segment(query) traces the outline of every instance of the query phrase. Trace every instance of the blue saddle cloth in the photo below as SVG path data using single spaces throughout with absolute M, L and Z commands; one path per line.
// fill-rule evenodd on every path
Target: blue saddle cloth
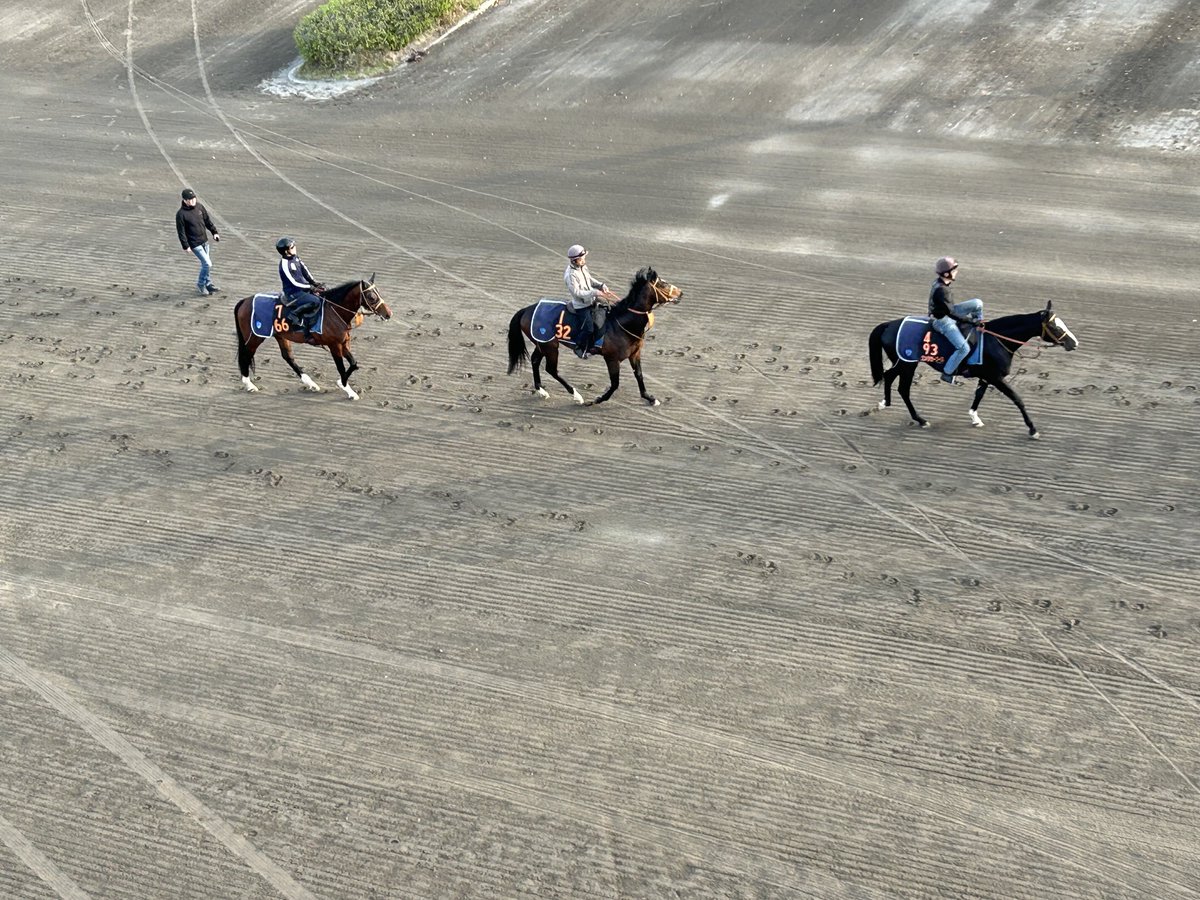
M 251 325 L 253 333 L 260 337 L 270 337 L 277 331 L 303 330 L 303 323 L 285 304 L 286 302 L 280 293 L 258 293 L 252 298 Z M 311 332 L 315 334 L 322 334 L 325 306 L 323 301 Z
M 539 343 L 546 343 L 556 339 L 562 343 L 574 346 L 576 342 L 573 337 L 592 314 L 592 309 L 572 310 L 565 301 L 546 298 L 541 298 L 535 308 L 531 319 L 530 332 L 532 339 Z M 602 335 L 596 335 L 595 345 L 599 347 L 602 343 Z
M 910 362 L 924 362 L 939 371 L 943 370 L 946 360 L 953 353 L 954 347 L 947 338 L 932 327 L 928 317 L 909 316 L 904 318 L 897 332 L 896 341 L 896 352 L 899 359 Z M 978 365 L 983 359 L 983 341 L 979 339 L 979 333 L 975 328 L 959 326 L 973 348 L 957 371 L 961 375 L 965 366 Z

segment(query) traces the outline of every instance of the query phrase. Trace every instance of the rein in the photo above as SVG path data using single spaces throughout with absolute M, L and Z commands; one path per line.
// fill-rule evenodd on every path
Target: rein
M 1013 347 L 1001 346 L 1015 356 L 1019 350 L 1035 339 L 1034 335 L 1024 340 L 1019 340 L 981 326 L 979 330 L 982 334 L 991 335 L 1006 343 L 1014 345 Z M 1055 346 L 1060 342 L 1046 338 L 1047 321 L 1043 319 L 1040 334 L 1036 336 L 1045 342 L 1047 346 Z
M 337 309 L 347 312 L 350 316 L 351 321 L 365 309 L 377 315 L 378 302 L 374 308 L 365 302 L 368 292 L 375 292 L 375 287 L 374 283 L 364 286 L 360 280 L 360 302 L 358 307 L 353 309 L 349 307 L 328 299 L 323 296 L 321 298 L 323 302 Z M 378 299 L 378 294 L 376 291 L 376 296 Z

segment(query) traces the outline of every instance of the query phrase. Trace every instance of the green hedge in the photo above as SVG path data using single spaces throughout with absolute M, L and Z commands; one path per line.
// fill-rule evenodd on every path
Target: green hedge
M 417 37 L 444 22 L 449 22 L 480 5 L 484 0 L 330 0 L 316 10 L 301 19 L 294 33 L 296 43 L 304 60 L 304 70 L 309 73 L 346 72 L 378 68 L 392 60 L 389 56 L 401 50 Z

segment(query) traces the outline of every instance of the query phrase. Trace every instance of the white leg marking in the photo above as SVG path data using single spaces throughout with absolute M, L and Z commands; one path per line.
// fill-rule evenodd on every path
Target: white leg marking
M 345 392 L 350 400 L 358 400 L 360 395 L 347 385 L 349 384 L 342 384 L 340 381 L 339 384 Z
M 549 397 L 548 393 L 543 387 L 538 387 L 534 392 L 539 398 L 545 399 Z
M 583 396 L 576 390 L 574 390 L 573 395 L 574 401 L 578 404 L 582 404 L 585 402 Z
M 314 392 L 320 392 L 320 388 L 307 373 L 301 375 L 301 381 L 305 388 Z
M 889 408 L 890 404 L 885 400 L 880 400 L 878 404 L 878 409 L 882 410 Z
M 984 424 L 974 409 L 968 411 L 973 426 L 978 428 L 983 426 Z
M 253 383 L 250 378 L 244 376 L 242 379 L 243 384 L 248 392 L 258 392 L 259 390 Z

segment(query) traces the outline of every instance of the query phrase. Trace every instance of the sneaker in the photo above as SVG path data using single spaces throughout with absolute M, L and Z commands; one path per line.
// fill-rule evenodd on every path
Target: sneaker
M 579 358 L 584 359 L 588 358 L 589 354 L 587 347 L 582 345 L 578 345 L 574 347 L 574 351 Z
M 959 386 L 963 384 L 963 382 L 959 380 L 953 375 L 943 373 L 941 376 L 941 380 L 946 383 L 952 385 Z
M 206 286 L 197 286 L 197 294 L 201 296 L 208 296 L 208 291 Z
M 209 283 L 206 287 L 207 294 L 214 294 L 219 293 L 221 289 L 213 283 Z

